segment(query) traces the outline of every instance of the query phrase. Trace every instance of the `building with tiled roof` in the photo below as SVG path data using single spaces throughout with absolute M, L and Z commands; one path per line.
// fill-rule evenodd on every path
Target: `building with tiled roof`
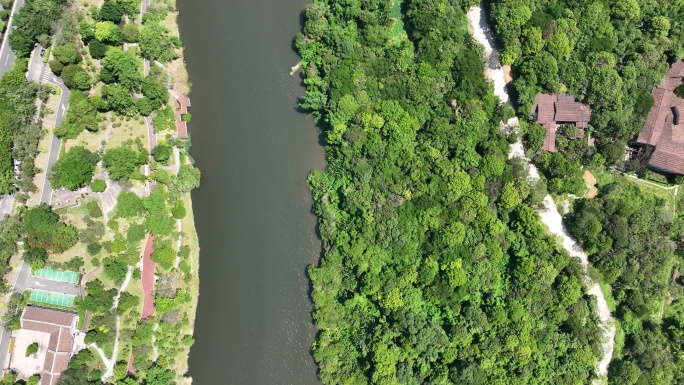
M 41 385 L 53 385 L 57 383 L 62 372 L 67 369 L 69 361 L 74 353 L 75 337 L 78 332 L 77 327 L 79 318 L 78 314 L 59 310 L 50 309 L 34 306 L 27 306 L 23 311 L 20 320 L 21 328 L 32 331 L 42 333 L 46 333 L 50 335 L 46 355 L 41 374 Z
M 572 123 L 579 129 L 577 137 L 580 138 L 584 137 L 586 129 L 590 120 L 592 111 L 589 105 L 577 102 L 573 96 L 562 94 L 543 94 L 541 93 L 536 95 L 532 110 L 538 124 L 545 128 L 547 134 L 542 149 L 551 152 L 555 152 L 556 135 L 559 124 L 563 124 Z
M 681 85 L 684 78 L 684 61 L 679 61 L 672 66 L 659 86 L 652 90 L 652 95 L 654 99 L 654 104 L 649 113 L 643 130 L 639 135 L 635 144 L 644 146 L 650 154 L 650 158 L 648 162 L 649 167 L 658 171 L 666 173 L 684 175 L 684 115 L 684 99 L 675 95 L 674 90 L 677 86 Z

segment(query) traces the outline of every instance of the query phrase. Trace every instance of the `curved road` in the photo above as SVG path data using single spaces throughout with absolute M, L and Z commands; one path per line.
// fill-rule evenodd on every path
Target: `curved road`
M 59 88 L 61 92 L 59 104 L 56 114 L 56 120 L 55 127 L 59 126 L 66 116 L 70 96 L 70 92 L 61 79 L 53 74 L 50 69 L 45 66 L 40 55 L 41 46 L 37 44 L 31 55 L 28 70 L 28 80 L 51 84 Z M 47 166 L 41 194 L 41 203 L 51 204 L 52 196 L 52 187 L 48 177 L 59 156 L 61 143 L 61 140 L 53 134 L 51 134 L 51 140 Z

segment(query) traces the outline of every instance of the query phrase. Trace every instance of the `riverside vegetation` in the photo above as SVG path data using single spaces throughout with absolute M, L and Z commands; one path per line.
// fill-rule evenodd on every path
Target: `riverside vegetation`
M 615 348 L 608 381 L 615 384 L 672 384 L 684 381 L 682 346 L 684 319 L 684 283 L 679 276 L 679 267 L 684 254 L 684 217 L 678 209 L 684 202 L 684 195 L 676 189 L 627 177 L 615 171 L 620 170 L 662 183 L 668 180 L 647 170 L 638 158 L 625 161 L 625 143 L 636 136 L 644 126 L 645 118 L 654 102 L 650 92 L 658 84 L 673 62 L 684 58 L 684 4 L 678 1 L 589 1 L 585 0 L 551 1 L 520 1 L 499 0 L 488 2 L 502 54 L 501 61 L 512 66 L 514 80 L 512 87 L 520 116 L 529 117 L 533 99 L 537 92 L 567 92 L 590 104 L 593 109 L 590 131 L 597 140 L 597 148 L 587 146 L 586 141 L 575 139 L 576 132 L 570 127 L 563 128 L 557 142 L 558 153 L 550 154 L 539 151 L 545 130 L 535 124 L 523 124 L 528 153 L 540 168 L 551 192 L 559 196 L 567 194 L 583 195 L 585 188 L 582 178 L 584 170 L 592 170 L 598 182 L 597 198 L 574 200 L 565 219 L 569 229 L 582 245 L 596 269 L 593 273 L 604 285 L 604 292 L 612 298 L 612 310 L 617 320 Z M 684 180 L 670 177 L 669 181 L 680 185 Z
M 48 266 L 90 273 L 86 287 L 87 296 L 74 302 L 82 322 L 88 313 L 85 342 L 89 347 L 74 356 L 58 384 L 134 384 L 163 385 L 187 382 L 187 356 L 191 345 L 198 287 L 198 247 L 189 192 L 199 186 L 200 174 L 189 155 L 190 140 L 175 137 L 175 101 L 168 89 L 172 86 L 180 92 L 189 92 L 182 56 L 182 45 L 177 35 L 175 3 L 171 0 L 152 0 L 142 18 L 140 0 L 81 2 L 64 0 L 28 0 L 14 18 L 15 29 L 8 39 L 18 58 L 14 68 L 0 80 L 0 193 L 17 191 L 17 200 L 25 205 L 17 208 L 17 214 L 0 222 L 0 271 L 4 276 L 10 269 L 9 258 L 18 253 L 33 269 Z M 56 113 L 48 108 L 59 99 L 53 87 L 26 81 L 27 60 L 36 42 L 51 49 L 45 54 L 52 72 L 60 76 L 72 93 L 64 122 L 53 131 L 63 140 L 60 156 L 49 176 L 33 163 L 45 141 L 44 118 Z M 148 234 L 155 237 L 152 258 L 156 263 L 155 315 L 141 321 L 143 296 L 138 263 Z M 58 209 L 39 203 L 38 183 L 48 176 L 55 188 L 62 187 L 88 194 L 77 206 Z M 14 295 L 2 320 L 9 329 L 18 329 L 18 318 L 29 297 Z M 154 150 L 148 147 L 146 116 L 151 116 L 158 143 Z M 22 161 L 22 170 L 15 179 L 12 161 Z M 14 384 L 14 375 L 8 374 L 0 384 Z M 134 356 L 134 373 L 128 373 L 129 356 Z M 146 77 L 143 63 L 145 59 L 153 62 Z M 42 100 L 37 111 L 35 99 Z
M 309 267 L 316 325 L 320 330 L 312 348 L 324 384 L 587 383 L 595 377 L 594 367 L 602 354 L 595 299 L 586 293 L 580 261 L 571 257 L 547 233 L 535 211 L 546 194 L 544 182 L 531 183 L 523 160 L 508 160 L 509 144 L 517 139 L 500 133 L 500 122 L 508 120 L 513 112 L 500 105 L 483 73 L 482 48 L 470 37 L 465 11 L 473 1 L 422 0 L 345 2 L 320 0 L 306 6 L 304 30 L 295 37 L 307 92 L 300 106 L 315 113 L 325 142 L 328 169 L 309 176 L 325 252 L 317 265 Z

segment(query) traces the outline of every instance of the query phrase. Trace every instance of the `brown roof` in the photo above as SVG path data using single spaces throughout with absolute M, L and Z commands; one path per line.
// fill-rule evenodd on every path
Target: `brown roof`
M 21 328 L 24 329 L 51 334 L 41 376 L 41 385 L 52 385 L 56 384 L 61 373 L 68 367 L 68 363 L 73 353 L 74 335 L 78 321 L 78 315 L 73 313 L 33 306 L 27 306 L 22 313 L 20 320 Z
M 34 321 L 36 324 L 41 323 L 47 325 L 72 327 L 75 318 L 79 315 L 74 313 L 50 309 L 34 306 L 27 306 L 21 316 L 22 328 L 25 328 L 22 322 L 29 321 Z M 40 329 L 35 331 L 41 331 Z
M 532 110 L 533 113 L 537 115 L 537 122 L 542 125 L 554 121 L 555 109 L 554 105 L 557 100 L 557 96 L 552 94 L 537 94 Z
M 679 61 L 672 66 L 659 86 L 651 91 L 654 99 L 654 104 L 649 113 L 643 130 L 637 138 L 636 142 L 640 144 L 654 146 L 655 148 L 648 163 L 649 167 L 665 172 L 684 175 L 684 121 L 680 118 L 677 125 L 674 121 L 675 110 L 684 111 L 684 99 L 677 97 L 672 90 L 681 83 L 684 76 L 684 61 Z
M 574 123 L 579 129 L 577 137 L 582 138 L 585 134 L 585 130 L 588 126 L 591 116 L 591 107 L 582 103 L 576 102 L 574 97 L 570 95 L 560 94 L 543 94 L 541 93 L 536 95 L 532 109 L 532 113 L 535 114 L 537 123 L 541 124 L 547 131 L 547 136 L 542 148 L 547 151 L 555 152 L 555 143 L 557 124 L 564 123 Z
M 176 120 L 177 136 L 182 139 L 187 139 L 187 122 L 181 120 L 183 115 L 188 113 L 188 108 L 192 106 L 189 98 L 187 95 L 180 93 L 176 100 L 179 106 L 179 107 L 175 112 L 176 116 Z
M 555 149 L 556 139 L 557 127 L 555 123 L 546 123 L 542 126 L 547 130 L 547 135 L 545 139 L 542 148 L 546 151 L 553 152 L 557 151 Z

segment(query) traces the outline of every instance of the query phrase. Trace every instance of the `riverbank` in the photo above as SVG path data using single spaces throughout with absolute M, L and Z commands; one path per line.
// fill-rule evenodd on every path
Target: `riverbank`
M 602 344 L 603 356 L 596 366 L 596 374 L 600 379 L 608 374 L 608 367 L 612 358 L 616 331 L 615 322 L 612 317 L 603 293 L 600 288 L 599 283 L 593 281 L 587 274 L 587 269 L 589 264 L 587 255 L 576 241 L 570 237 L 562 222 L 562 218 L 551 196 L 547 195 L 543 200 L 544 208 L 537 210 L 543 222 L 547 227 L 550 233 L 562 239 L 562 245 L 570 255 L 581 260 L 585 275 L 584 280 L 590 295 L 597 297 L 598 315 L 601 322 L 605 340 Z M 492 36 L 487 21 L 487 16 L 481 7 L 471 7 L 468 12 L 468 17 L 470 29 L 475 40 L 485 47 L 485 72 L 494 85 L 494 93 L 500 98 L 503 103 L 510 103 L 508 95 L 505 89 L 506 83 L 503 69 L 496 53 Z M 529 166 L 529 175 L 531 180 L 535 181 L 539 180 L 539 174 L 535 166 L 525 156 L 522 142 L 520 138 L 510 146 L 509 158 L 519 157 L 525 160 Z M 504 128 L 515 131 L 518 124 L 518 117 L 509 120 Z

